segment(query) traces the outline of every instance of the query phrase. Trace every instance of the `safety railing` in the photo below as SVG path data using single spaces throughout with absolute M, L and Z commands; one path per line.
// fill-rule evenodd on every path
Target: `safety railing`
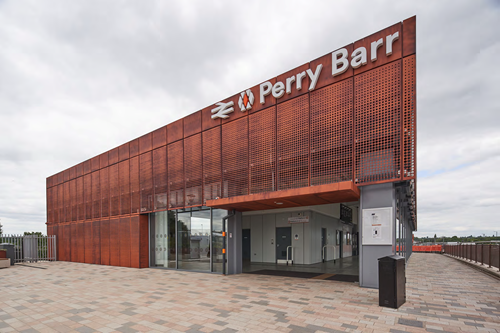
M 500 244 L 493 244 L 466 244 L 448 245 L 444 245 L 444 253 L 445 253 L 458 258 L 462 258 L 483 265 L 488 265 L 489 268 L 494 267 L 499 268 L 500 272 Z
M 334 260 L 335 263 L 336 257 L 336 249 L 335 245 L 324 245 L 322 249 L 322 261 L 325 262 L 327 258 L 327 249 L 331 247 L 333 250 L 333 258 L 330 260 Z
M 293 263 L 293 247 L 291 246 L 287 246 L 286 255 L 287 266 L 289 263 L 289 261 L 292 265 Z M 291 259 L 289 255 L 289 254 L 291 253 Z
M 14 249 L 14 263 L 28 262 L 49 261 L 56 261 L 56 236 L 54 235 L 47 236 L 33 235 L 6 235 L 2 234 L 0 237 L 0 244 L 12 244 Z

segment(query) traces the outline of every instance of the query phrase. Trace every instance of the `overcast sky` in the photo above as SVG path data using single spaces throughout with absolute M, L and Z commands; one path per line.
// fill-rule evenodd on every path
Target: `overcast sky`
M 46 231 L 45 180 L 49 176 L 293 68 L 409 17 L 417 14 L 418 148 L 418 236 L 488 234 L 500 231 L 500 74 L 500 1 L 494 1 L 223 1 L 10 1 L 0 0 L 0 222 L 4 227 L 4 233 L 21 233 L 25 231 Z

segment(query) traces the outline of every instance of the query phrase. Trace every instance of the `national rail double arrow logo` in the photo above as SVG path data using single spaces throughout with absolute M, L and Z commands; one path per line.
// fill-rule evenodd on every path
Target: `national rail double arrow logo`
M 246 111 L 251 109 L 254 102 L 254 96 L 251 90 L 249 89 L 245 90 L 247 91 L 242 92 L 239 98 L 238 104 L 242 112 Z
M 224 119 L 228 118 L 230 113 L 234 112 L 234 101 L 230 101 L 226 103 L 222 102 L 216 103 L 217 107 L 211 110 L 212 115 L 211 118 L 214 119 L 219 118 Z M 255 99 L 253 94 L 251 90 L 247 88 L 247 90 L 241 93 L 238 102 L 241 112 L 244 112 L 251 109 Z

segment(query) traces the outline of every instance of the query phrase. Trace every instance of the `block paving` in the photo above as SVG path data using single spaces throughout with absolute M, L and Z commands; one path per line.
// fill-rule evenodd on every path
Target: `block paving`
M 451 258 L 438 254 L 424 254 L 414 253 L 409 261 L 407 268 L 407 302 L 397 310 L 378 306 L 378 290 L 358 287 L 358 283 L 247 274 L 229 276 L 159 269 L 137 269 L 66 262 L 52 262 L 20 265 L 0 270 L 0 332 L 235 332 L 239 331 L 262 332 L 500 332 L 500 281 Z

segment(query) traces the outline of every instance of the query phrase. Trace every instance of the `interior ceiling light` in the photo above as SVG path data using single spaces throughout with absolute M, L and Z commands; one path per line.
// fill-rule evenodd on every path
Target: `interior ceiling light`
M 280 205 L 284 204 L 282 203 L 284 202 L 275 202 L 275 204 Z

